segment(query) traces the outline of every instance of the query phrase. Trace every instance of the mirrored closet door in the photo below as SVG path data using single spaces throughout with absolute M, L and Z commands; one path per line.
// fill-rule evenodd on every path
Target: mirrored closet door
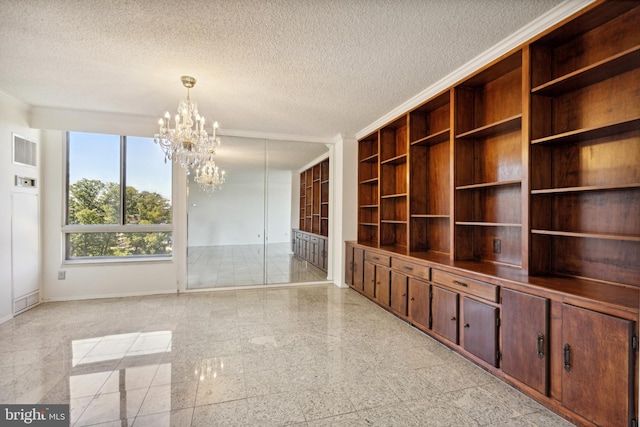
M 216 155 L 216 161 L 220 174 L 225 171 L 225 182 L 213 192 L 203 190 L 191 175 L 188 179 L 188 212 L 187 289 L 200 289 L 271 285 L 307 282 L 321 282 L 327 279 L 326 272 L 294 252 L 296 231 L 300 225 L 301 195 L 300 171 L 319 158 L 327 158 L 328 147 L 321 144 L 234 137 L 224 137 Z

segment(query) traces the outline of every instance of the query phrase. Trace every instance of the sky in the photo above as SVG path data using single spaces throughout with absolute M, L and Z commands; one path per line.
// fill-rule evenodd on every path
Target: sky
M 96 179 L 105 182 L 120 182 L 119 159 L 120 136 L 116 135 L 96 134 L 72 132 L 70 136 L 69 161 L 70 165 L 69 176 L 69 183 L 72 184 L 83 178 Z M 171 200 L 171 162 L 164 163 L 164 154 L 159 146 L 153 142 L 153 138 L 127 137 L 127 169 L 126 173 L 127 185 L 135 187 L 139 191 L 147 191 L 156 192 Z

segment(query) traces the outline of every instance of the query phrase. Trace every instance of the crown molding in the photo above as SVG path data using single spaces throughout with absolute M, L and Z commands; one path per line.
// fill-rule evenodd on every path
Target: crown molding
M 329 144 L 335 144 L 335 137 L 319 137 L 299 135 L 251 131 L 247 131 L 227 129 L 220 128 L 217 133 L 222 136 L 233 137 L 240 137 L 258 139 L 305 142 Z
M 540 16 L 486 51 L 475 57 L 451 73 L 395 108 L 355 134 L 358 140 L 367 135 L 410 110 L 418 106 L 444 90 L 454 85 L 480 68 L 515 48 L 525 43 L 540 33 L 598 0 L 567 0 Z

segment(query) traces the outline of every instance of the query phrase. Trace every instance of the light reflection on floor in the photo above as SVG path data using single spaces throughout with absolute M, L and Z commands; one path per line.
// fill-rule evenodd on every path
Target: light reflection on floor
M 300 258 L 293 255 L 290 243 L 273 243 L 267 245 L 266 252 L 263 245 L 238 245 L 195 247 L 188 247 L 187 284 L 187 289 L 195 289 L 221 287 L 252 286 L 266 284 L 281 284 L 326 281 L 326 273 Z M 264 271 L 265 259 L 265 252 L 267 265 L 266 276 Z
M 44 303 L 0 325 L 0 403 L 70 404 L 72 426 L 254 426 L 295 425 L 299 426 L 442 425 L 470 426 L 483 425 L 570 426 L 567 422 L 350 289 L 340 289 L 331 285 L 251 289 L 49 303 Z

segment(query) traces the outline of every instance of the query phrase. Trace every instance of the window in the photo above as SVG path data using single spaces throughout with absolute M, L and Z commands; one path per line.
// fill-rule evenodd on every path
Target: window
M 164 163 L 164 155 L 151 138 L 70 132 L 67 135 L 67 171 L 66 218 L 63 230 L 65 237 L 66 259 L 106 258 L 151 256 L 166 257 L 172 254 L 171 163 Z

